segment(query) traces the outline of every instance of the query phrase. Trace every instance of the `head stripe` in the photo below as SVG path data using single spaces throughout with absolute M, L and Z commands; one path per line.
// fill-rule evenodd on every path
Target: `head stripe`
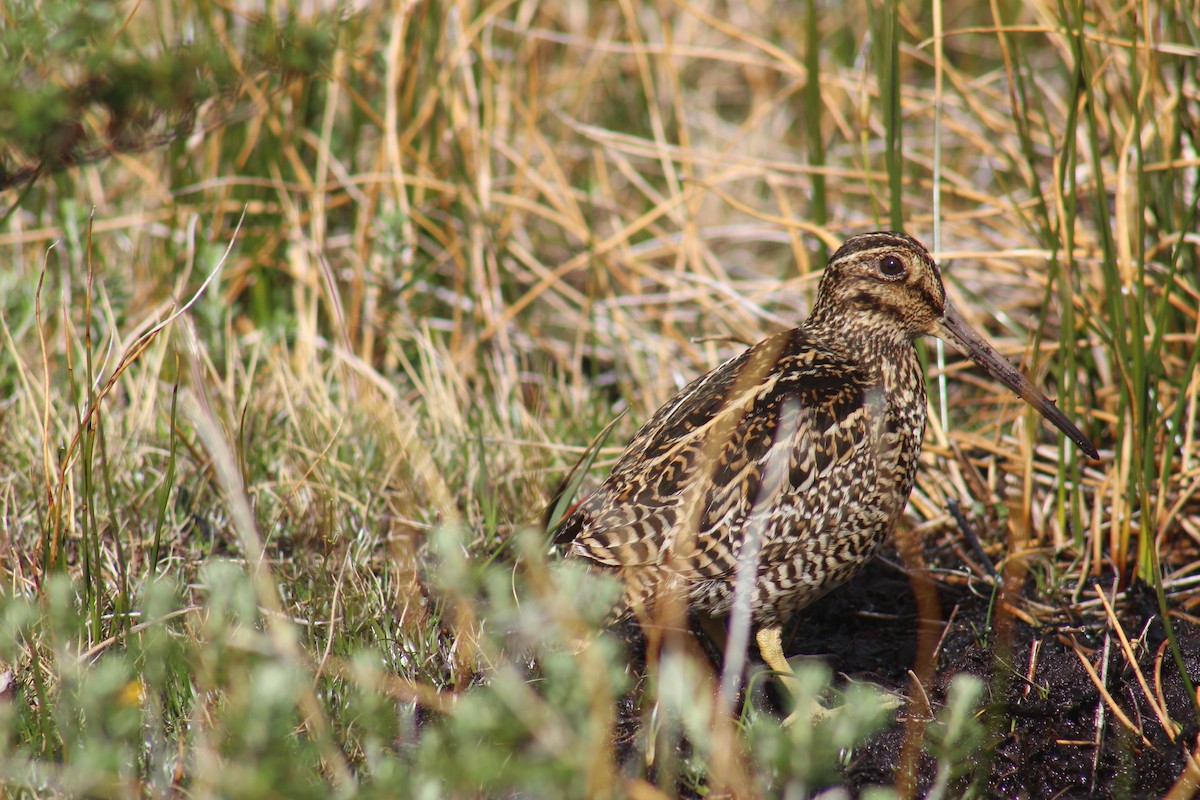
M 933 262 L 926 249 L 920 242 L 904 233 L 891 231 L 853 236 L 836 251 L 830 261 L 843 259 L 856 254 L 865 254 L 875 250 L 890 249 L 898 247 L 906 247 L 915 250 L 929 263 Z

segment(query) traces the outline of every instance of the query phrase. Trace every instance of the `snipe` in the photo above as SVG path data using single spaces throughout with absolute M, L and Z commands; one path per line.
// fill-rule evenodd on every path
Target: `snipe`
M 771 336 L 684 387 L 639 430 L 604 483 L 574 509 L 557 532 L 556 541 L 569 544 L 568 554 L 618 572 L 625 585 L 620 610 L 644 618 L 667 593 L 712 616 L 727 614 L 733 604 L 739 559 L 750 558 L 755 566 L 750 612 L 764 660 L 775 670 L 789 671 L 781 650 L 780 625 L 789 616 L 853 576 L 876 553 L 902 513 L 912 488 L 926 420 L 925 380 L 913 342 L 922 335 L 937 335 L 956 347 L 1035 408 L 1095 460 L 1098 452 L 1084 434 L 1038 389 L 966 323 L 947 298 L 938 269 L 924 246 L 905 234 L 881 232 L 851 237 L 829 260 L 810 316 L 800 327 Z

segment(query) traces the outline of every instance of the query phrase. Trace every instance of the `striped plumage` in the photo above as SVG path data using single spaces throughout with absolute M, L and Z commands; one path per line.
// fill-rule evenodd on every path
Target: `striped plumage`
M 739 558 L 757 560 L 750 610 L 767 661 L 778 670 L 787 666 L 778 650 L 778 626 L 787 617 L 854 575 L 876 552 L 903 511 L 913 484 L 926 418 L 925 380 L 912 342 L 923 334 L 941 334 L 1030 402 L 1095 458 L 1095 450 L 1083 435 L 1013 367 L 964 324 L 948 301 L 935 263 L 920 242 L 900 233 L 883 232 L 852 237 L 830 258 L 811 315 L 800 327 L 771 336 L 684 387 L 639 430 L 606 480 L 566 518 L 556 537 L 571 555 L 619 572 L 626 586 L 620 609 L 646 619 L 663 593 L 671 593 L 699 611 L 721 616 L 731 609 Z M 776 652 L 768 653 L 760 632 L 766 630 Z

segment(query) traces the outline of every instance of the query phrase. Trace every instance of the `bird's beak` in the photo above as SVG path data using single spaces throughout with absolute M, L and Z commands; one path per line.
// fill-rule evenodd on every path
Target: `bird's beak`
M 947 298 L 944 308 L 944 314 L 935 331 L 936 335 L 953 345 L 986 371 L 990 375 L 1000 381 L 1033 407 L 1077 444 L 1085 454 L 1096 461 L 1100 457 L 1094 445 L 1028 378 L 967 324 Z

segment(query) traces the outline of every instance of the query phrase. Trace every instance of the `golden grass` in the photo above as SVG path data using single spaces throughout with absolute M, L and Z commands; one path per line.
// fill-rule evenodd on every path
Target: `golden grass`
M 475 668 L 466 636 L 451 635 L 445 663 L 423 590 L 426 536 L 437 525 L 462 524 L 473 554 L 490 554 L 513 530 L 535 522 L 553 487 L 609 418 L 628 410 L 596 466 L 609 465 L 626 437 L 680 386 L 743 346 L 804 317 L 821 267 L 812 254 L 852 233 L 886 226 L 890 214 L 881 103 L 863 6 L 823 11 L 819 119 L 804 102 L 803 16 L 768 3 L 396 2 L 358 10 L 326 70 L 273 86 L 249 73 L 226 123 L 151 152 L 123 153 L 0 193 L 5 207 L 19 202 L 0 235 L 6 268 L 0 279 L 0 461 L 10 466 L 0 485 L 7 544 L 0 575 L 11 594 L 35 594 L 52 559 L 79 575 L 84 547 L 95 547 L 102 588 L 146 580 L 158 493 L 173 435 L 180 444 L 160 570 L 191 581 L 198 561 L 228 551 L 264 566 L 257 598 L 269 617 L 322 626 L 319 675 L 346 615 L 394 614 L 407 652 L 426 664 L 399 677 L 398 696 L 436 697 Z M 1200 333 L 1195 228 L 1184 228 L 1200 162 L 1184 126 L 1196 116 L 1195 44 L 1173 5 L 1088 6 L 1082 30 L 1060 17 L 1060 5 L 1036 2 L 1011 13 L 968 3 L 900 7 L 903 212 L 908 232 L 935 246 L 951 297 L 980 330 L 1072 409 L 1104 453 L 1100 463 L 1080 463 L 1019 403 L 951 355 L 937 387 L 922 469 L 903 527 L 928 539 L 957 531 L 947 503 L 962 502 L 994 559 L 1054 561 L 1067 595 L 1088 576 L 1129 575 L 1143 539 L 1172 571 L 1200 542 L 1200 458 L 1195 437 L 1200 380 L 1187 370 Z M 1159 336 L 1161 374 L 1143 413 L 1130 398 L 1139 385 L 1120 355 Z M 131 11 L 128 37 L 177 26 L 197 9 L 162 0 Z M 258 10 L 224 8 L 230 53 Z M 1147 299 L 1140 329 L 1112 316 L 1139 288 Z M 824 176 L 828 220 L 810 218 L 814 176 Z M 1148 447 L 1154 465 L 1171 449 L 1170 471 L 1160 480 L 1137 467 Z M 329 771 L 349 781 L 340 753 L 317 734 Z M 274 643 L 284 658 L 312 661 L 281 633 Z M 290 581 L 333 591 L 276 596 Z M 304 716 L 319 729 L 325 714 L 311 696 Z M 826 163 L 809 163 L 812 136 L 822 138 Z M 103 141 L 104 120 L 84 119 L 88 135 Z M 179 424 L 172 433 L 169 410 L 178 384 Z M 1173 281 L 1166 279 L 1175 250 L 1185 251 Z M 463 625 L 480 612 L 463 599 Z M 93 453 L 80 446 L 101 425 Z M 944 391 L 950 424 L 936 412 Z

